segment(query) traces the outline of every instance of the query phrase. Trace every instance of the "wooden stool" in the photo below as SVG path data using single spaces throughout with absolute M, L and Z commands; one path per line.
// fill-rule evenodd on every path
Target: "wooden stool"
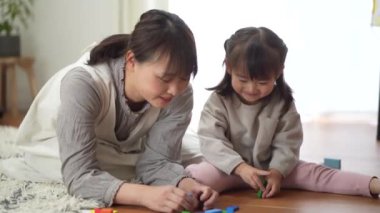
M 6 95 L 7 97 L 7 85 L 6 87 L 7 79 L 7 73 L 10 73 L 10 84 L 11 89 L 10 94 L 11 95 L 10 100 L 10 111 L 13 116 L 19 116 L 18 101 L 18 94 L 16 74 L 16 66 L 19 66 L 22 70 L 26 72 L 28 79 L 31 92 L 33 99 L 37 94 L 37 90 L 35 77 L 34 73 L 33 68 L 34 59 L 29 57 L 0 57 L 0 111 L 3 107 L 3 112 L 7 110 Z

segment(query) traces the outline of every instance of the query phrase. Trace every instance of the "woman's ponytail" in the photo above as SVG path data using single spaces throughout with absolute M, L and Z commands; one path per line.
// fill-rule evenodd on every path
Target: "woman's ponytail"
M 103 40 L 91 50 L 90 54 L 90 58 L 87 63 L 89 65 L 94 65 L 108 61 L 108 60 L 117 58 L 123 55 L 127 50 L 129 38 L 129 34 L 116 34 L 106 38 Z

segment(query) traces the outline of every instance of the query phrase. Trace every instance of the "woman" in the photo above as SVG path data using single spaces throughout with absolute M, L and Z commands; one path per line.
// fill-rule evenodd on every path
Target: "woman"
M 201 201 L 205 209 L 212 206 L 218 194 L 209 187 L 201 184 L 189 177 L 180 163 L 181 141 L 190 120 L 193 103 L 192 90 L 189 81 L 191 75 L 195 76 L 197 71 L 197 61 L 195 44 L 192 32 L 184 22 L 177 15 L 159 10 L 151 10 L 142 14 L 131 35 L 114 35 L 107 38 L 73 64 L 56 73 L 43 87 L 32 104 L 20 127 L 17 144 L 25 153 L 24 158 L 3 161 L 3 172 L 9 176 L 40 181 L 62 180 L 72 195 L 95 199 L 108 206 L 114 203 L 121 204 L 141 205 L 156 211 L 169 212 L 195 209 Z M 5 167 L 13 167 L 18 169 L 6 171 Z

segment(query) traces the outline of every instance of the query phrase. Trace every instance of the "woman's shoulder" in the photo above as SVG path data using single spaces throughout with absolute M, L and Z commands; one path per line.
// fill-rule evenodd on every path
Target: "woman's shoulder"
M 192 86 L 193 85 L 189 84 L 182 93 L 175 97 L 173 101 L 182 100 L 193 99 L 193 91 Z
M 169 114 L 175 112 L 184 113 L 191 112 L 191 111 L 193 107 L 193 90 L 191 85 L 189 84 L 187 88 L 180 94 L 175 97 L 169 104 L 169 105 L 162 110 L 161 109 L 161 114 Z
M 61 94 L 71 94 L 74 96 L 82 95 L 82 97 L 85 93 L 87 95 L 91 94 L 91 96 L 99 96 L 100 92 L 99 86 L 97 86 L 97 84 L 90 74 L 84 68 L 80 67 L 77 67 L 73 68 L 64 75 L 61 81 L 61 87 L 60 85 Z

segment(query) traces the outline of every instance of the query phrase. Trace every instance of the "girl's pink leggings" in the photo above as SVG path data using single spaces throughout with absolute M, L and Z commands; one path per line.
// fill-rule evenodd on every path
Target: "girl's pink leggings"
M 369 185 L 370 181 L 373 177 L 365 175 L 328 168 L 318 164 L 301 161 L 300 160 L 292 171 L 283 181 L 282 188 L 300 189 L 318 192 L 324 192 L 340 194 L 353 195 L 371 196 Z M 190 172 L 195 179 L 202 183 L 211 187 L 215 190 L 219 192 L 225 191 L 230 189 L 243 188 L 248 188 L 249 186 L 239 177 L 235 175 L 228 175 L 213 166 L 207 162 L 202 162 L 198 164 L 192 164 L 186 167 L 186 171 Z

